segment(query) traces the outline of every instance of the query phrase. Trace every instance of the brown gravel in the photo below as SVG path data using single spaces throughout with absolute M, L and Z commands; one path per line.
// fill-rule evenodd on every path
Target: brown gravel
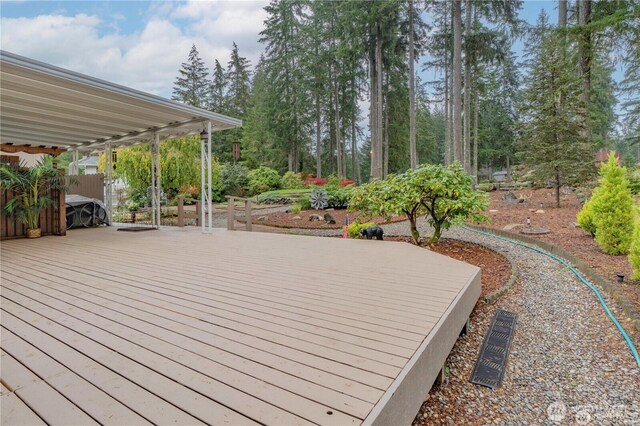
M 603 253 L 591 235 L 576 226 L 576 216 L 581 207 L 580 203 L 575 194 L 565 194 L 561 196 L 561 208 L 555 208 L 555 192 L 551 189 L 513 191 L 517 196 L 525 198 L 525 202 L 518 204 L 507 204 L 502 199 L 506 191 L 491 191 L 491 201 L 490 210 L 498 210 L 490 213 L 491 223 L 484 225 L 497 229 L 506 230 L 516 233 L 521 229 L 513 226 L 517 224 L 525 225 L 529 216 L 532 226 L 548 228 L 552 231 L 550 234 L 530 236 L 555 245 L 568 251 L 592 267 L 611 283 L 619 288 L 634 304 L 640 308 L 640 283 L 631 280 L 632 268 L 626 256 L 611 256 Z M 616 283 L 615 275 L 619 271 L 626 276 L 624 284 Z M 534 213 L 541 208 L 545 213 Z

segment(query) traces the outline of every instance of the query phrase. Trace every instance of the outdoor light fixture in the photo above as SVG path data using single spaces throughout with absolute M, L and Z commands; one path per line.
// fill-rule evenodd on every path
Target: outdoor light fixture
M 203 142 L 208 142 L 208 133 L 206 129 L 203 129 L 201 133 L 200 131 L 200 140 Z

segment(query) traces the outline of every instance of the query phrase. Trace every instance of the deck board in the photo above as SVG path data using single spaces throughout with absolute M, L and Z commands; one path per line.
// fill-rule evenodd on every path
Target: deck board
M 387 243 L 224 231 L 208 235 L 183 229 L 131 235 L 110 229 L 71 230 L 66 238 L 44 238 L 37 241 L 18 240 L 2 243 L 2 347 L 12 369 L 2 371 L 2 381 L 11 388 L 1 396 L 11 410 L 16 424 L 32 415 L 58 425 L 63 419 L 42 417 L 48 407 L 32 407 L 34 395 L 53 393 L 77 410 L 76 421 L 88 419 L 102 423 L 247 424 L 349 424 L 376 423 L 376 418 L 402 423 L 410 421 L 411 413 L 435 378 L 431 367 L 412 396 L 405 396 L 408 371 L 424 363 L 429 352 L 429 364 L 442 364 L 479 294 L 479 269 L 403 243 Z M 402 402 L 393 393 L 404 394 Z

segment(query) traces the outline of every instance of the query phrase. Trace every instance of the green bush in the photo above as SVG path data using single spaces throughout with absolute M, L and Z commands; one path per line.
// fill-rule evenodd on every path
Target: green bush
M 591 199 L 584 203 L 581 211 L 577 215 L 577 222 L 580 228 L 590 233 L 595 237 L 596 231 L 596 227 L 594 221 L 592 204 Z
M 633 269 L 633 274 L 632 278 L 637 281 L 640 281 L 640 209 L 637 212 L 637 217 L 635 223 L 634 231 L 628 259 Z
M 299 214 L 301 212 L 302 208 L 299 204 L 297 204 L 291 207 L 291 213 L 295 214 Z
M 248 172 L 249 188 L 249 192 L 253 195 L 259 194 L 271 190 L 279 189 L 281 185 L 281 178 L 277 171 L 269 167 L 262 166 Z
M 304 210 L 309 210 L 311 209 L 310 198 L 309 194 L 304 194 L 306 195 L 301 196 L 298 203 L 301 209 Z
M 350 209 L 361 211 L 369 217 L 380 216 L 388 219 L 394 215 L 405 215 L 409 221 L 412 238 L 417 245 L 420 237 L 417 227 L 417 218 L 426 214 L 428 223 L 435 229 L 429 243 L 438 243 L 442 230 L 469 220 L 479 223 L 488 220 L 483 212 L 489 206 L 487 194 L 473 190 L 471 177 L 466 174 L 459 163 L 454 163 L 448 166 L 425 164 L 414 170 L 409 170 L 401 175 L 392 175 L 384 180 L 376 180 L 366 185 L 355 188 L 350 203 Z
M 326 180 L 326 185 L 330 187 L 339 187 L 342 180 L 337 175 L 333 174 L 329 176 L 328 176 Z
M 376 223 L 371 221 L 371 222 L 360 223 L 357 221 L 355 221 L 348 226 L 348 237 L 352 239 L 364 238 L 360 235 L 360 231 L 364 228 L 373 227 L 371 226 L 376 226 Z
M 596 241 L 604 252 L 611 255 L 628 254 L 631 243 L 634 229 L 634 209 L 633 200 L 626 176 L 626 169 L 618 165 L 617 159 L 613 152 L 609 156 L 609 161 L 601 165 L 599 184 L 595 190 L 589 202 L 595 227 L 595 237 Z
M 299 189 L 304 188 L 303 181 L 302 177 L 297 173 L 291 171 L 287 171 L 283 176 L 281 181 L 281 185 L 283 189 Z
M 351 197 L 353 193 L 353 186 L 349 186 L 345 187 L 327 187 L 326 191 L 329 198 L 328 205 L 329 208 L 347 208 Z
M 629 187 L 632 193 L 636 195 L 640 193 L 640 168 L 636 167 L 628 170 L 628 173 Z
M 232 163 L 227 163 L 222 166 L 221 174 L 222 190 L 223 195 L 227 195 L 242 196 L 246 195 L 249 182 L 248 175 L 249 169 L 243 165 Z

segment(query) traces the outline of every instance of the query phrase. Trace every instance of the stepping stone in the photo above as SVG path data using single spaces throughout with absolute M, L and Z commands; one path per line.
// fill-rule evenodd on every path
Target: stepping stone
M 503 230 L 504 230 L 508 231 L 513 230 L 517 228 L 525 226 L 524 224 L 509 224 L 505 226 L 504 225 Z
M 538 227 L 525 227 L 520 230 L 520 233 L 528 235 L 542 235 L 551 233 L 551 230 L 546 228 Z

